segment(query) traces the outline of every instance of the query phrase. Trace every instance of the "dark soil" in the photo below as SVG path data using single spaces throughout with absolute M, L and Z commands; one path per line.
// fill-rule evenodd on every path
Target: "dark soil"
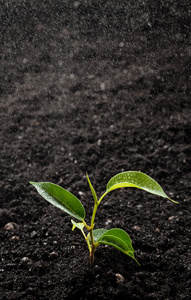
M 191 77 L 191 38 L 190 33 L 191 9 L 190 0 L 176 1 L 166 0 L 124 1 L 81 0 L 77 1 L 45 0 L 0 0 L 1 35 L 0 138 L 0 244 L 0 299 L 53 299 L 77 299 L 81 300 L 106 299 L 189 300 L 191 292 L 191 214 L 190 199 L 191 177 L 191 99 L 190 95 Z M 136 256 L 141 266 L 127 256 L 111 247 L 98 247 L 95 256 L 95 265 L 93 271 L 89 269 L 89 256 L 86 244 L 78 231 L 71 232 L 71 218 L 45 201 L 28 182 L 33 181 L 49 181 L 67 188 L 81 200 L 86 210 L 86 222 L 89 223 L 93 202 L 86 178 L 88 173 L 98 195 L 103 193 L 110 178 L 123 170 L 139 170 L 149 175 L 159 182 L 169 196 L 180 203 L 177 205 L 165 199 L 134 189 L 117 190 L 105 197 L 96 217 L 96 228 L 123 228 L 131 236 Z

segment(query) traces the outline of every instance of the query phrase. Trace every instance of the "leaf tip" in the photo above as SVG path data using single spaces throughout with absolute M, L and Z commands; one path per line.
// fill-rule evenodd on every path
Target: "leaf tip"
M 141 265 L 134 257 L 134 259 L 139 266 L 141 266 Z
M 169 200 L 176 204 L 179 204 L 179 202 L 174 200 L 170 198 L 168 198 Z

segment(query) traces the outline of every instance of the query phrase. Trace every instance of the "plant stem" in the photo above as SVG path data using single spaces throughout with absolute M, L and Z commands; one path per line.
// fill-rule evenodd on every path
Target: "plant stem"
M 91 248 L 89 240 L 89 237 L 85 235 L 84 230 L 83 232 L 83 228 L 81 231 L 87 243 L 89 251 L 91 252 Z
M 96 248 L 95 246 L 93 234 L 93 229 L 95 224 L 94 223 L 97 210 L 98 207 L 101 201 L 107 193 L 107 192 L 104 193 L 99 200 L 98 202 L 97 197 L 94 190 L 93 196 L 94 194 L 94 207 L 92 215 L 91 224 L 91 225 L 89 228 L 85 223 L 86 228 L 89 230 L 90 234 L 91 241 L 90 256 L 90 266 L 91 270 L 93 268 L 94 260 L 94 256 L 95 248 Z M 88 181 L 90 182 L 89 179 L 88 177 Z M 92 187 L 91 190 L 93 189 Z M 91 185 L 90 186 L 91 188 Z
M 91 241 L 90 259 L 90 266 L 91 270 L 93 268 L 94 260 L 94 256 L 95 246 L 93 234 L 94 222 L 97 210 L 98 204 L 99 206 L 98 202 L 95 202 L 93 211 L 92 216 L 90 229 L 89 229 Z
M 93 268 L 94 260 L 94 256 L 95 246 L 93 236 L 93 229 L 90 230 L 91 241 L 91 245 L 90 258 L 90 268 L 92 269 Z

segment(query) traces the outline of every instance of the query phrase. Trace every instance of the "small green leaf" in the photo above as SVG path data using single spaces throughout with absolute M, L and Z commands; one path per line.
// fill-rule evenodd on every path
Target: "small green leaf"
M 59 208 L 78 220 L 81 221 L 85 218 L 85 211 L 83 206 L 77 197 L 76 197 L 71 193 L 63 188 L 55 184 L 47 182 L 38 182 L 40 183 L 34 182 L 30 182 L 37 190 L 40 195 L 46 200 L 55 206 Z
M 114 228 L 106 231 L 101 235 L 97 241 L 98 244 L 102 244 L 109 245 L 114 247 L 120 251 L 124 253 L 132 258 L 138 263 L 134 256 L 134 250 L 132 246 L 131 240 L 128 234 L 123 230 L 118 228 Z
M 76 228 L 80 229 L 82 231 L 84 227 L 84 224 L 82 222 L 78 223 L 74 222 L 76 221 L 71 220 L 72 224 L 73 224 L 72 231 Z
M 97 229 L 93 230 L 94 243 L 95 242 L 97 242 L 102 235 L 106 232 L 107 232 L 107 230 L 102 228 L 103 229 Z
M 132 251 L 134 254 L 134 248 L 133 250 L 131 239 L 129 235 L 123 230 L 118 228 L 114 228 L 109 230 L 101 237 L 101 238 L 105 236 L 106 235 L 110 235 L 115 236 L 119 238 L 125 242 L 128 246 L 130 251 Z
M 105 236 L 107 235 L 116 237 L 124 241 L 128 247 L 130 251 L 132 251 L 134 254 L 134 249 L 133 249 L 130 236 L 123 230 L 118 228 L 112 228 L 114 229 L 107 230 L 101 235 L 100 236 L 98 240 L 98 242 Z M 102 229 L 100 230 L 104 230 L 106 229 Z
M 93 187 L 89 178 L 88 174 L 86 172 L 87 179 L 92 193 L 95 203 L 97 203 L 97 196 L 95 191 Z
M 119 188 L 130 187 L 138 188 L 144 190 L 148 192 L 168 199 L 176 203 L 178 203 L 167 196 L 159 184 L 153 179 L 147 175 L 141 172 L 133 171 L 126 171 L 128 172 L 123 172 L 116 175 L 112 178 L 110 180 L 107 185 L 106 194 L 105 192 L 104 196 L 111 191 Z

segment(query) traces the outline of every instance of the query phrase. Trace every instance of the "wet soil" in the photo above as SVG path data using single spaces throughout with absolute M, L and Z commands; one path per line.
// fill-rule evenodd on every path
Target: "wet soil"
M 90 299 L 177 300 L 189 300 L 191 292 L 191 258 L 190 233 L 191 141 L 190 57 L 191 51 L 190 20 L 190 1 L 94 1 L 67 1 L 55 0 L 9 1 L 0 1 L 1 32 L 0 145 L 0 299 L 15 299 L 75 299 L 86 300 Z M 87 172 L 99 196 L 103 193 L 110 178 L 117 173 L 128 170 L 142 171 L 158 181 L 170 197 L 179 202 L 178 206 L 165 199 L 134 189 L 121 189 L 107 195 L 100 206 L 96 220 L 96 228 L 121 228 L 127 231 L 131 237 L 136 256 L 141 266 L 122 253 L 111 247 L 99 247 L 95 254 L 95 265 L 93 270 L 89 270 L 89 256 L 86 244 L 78 231 L 71 232 L 71 218 L 42 199 L 28 181 L 51 181 L 68 189 L 81 200 L 86 210 L 86 223 L 90 221 L 93 201 L 86 178 Z

